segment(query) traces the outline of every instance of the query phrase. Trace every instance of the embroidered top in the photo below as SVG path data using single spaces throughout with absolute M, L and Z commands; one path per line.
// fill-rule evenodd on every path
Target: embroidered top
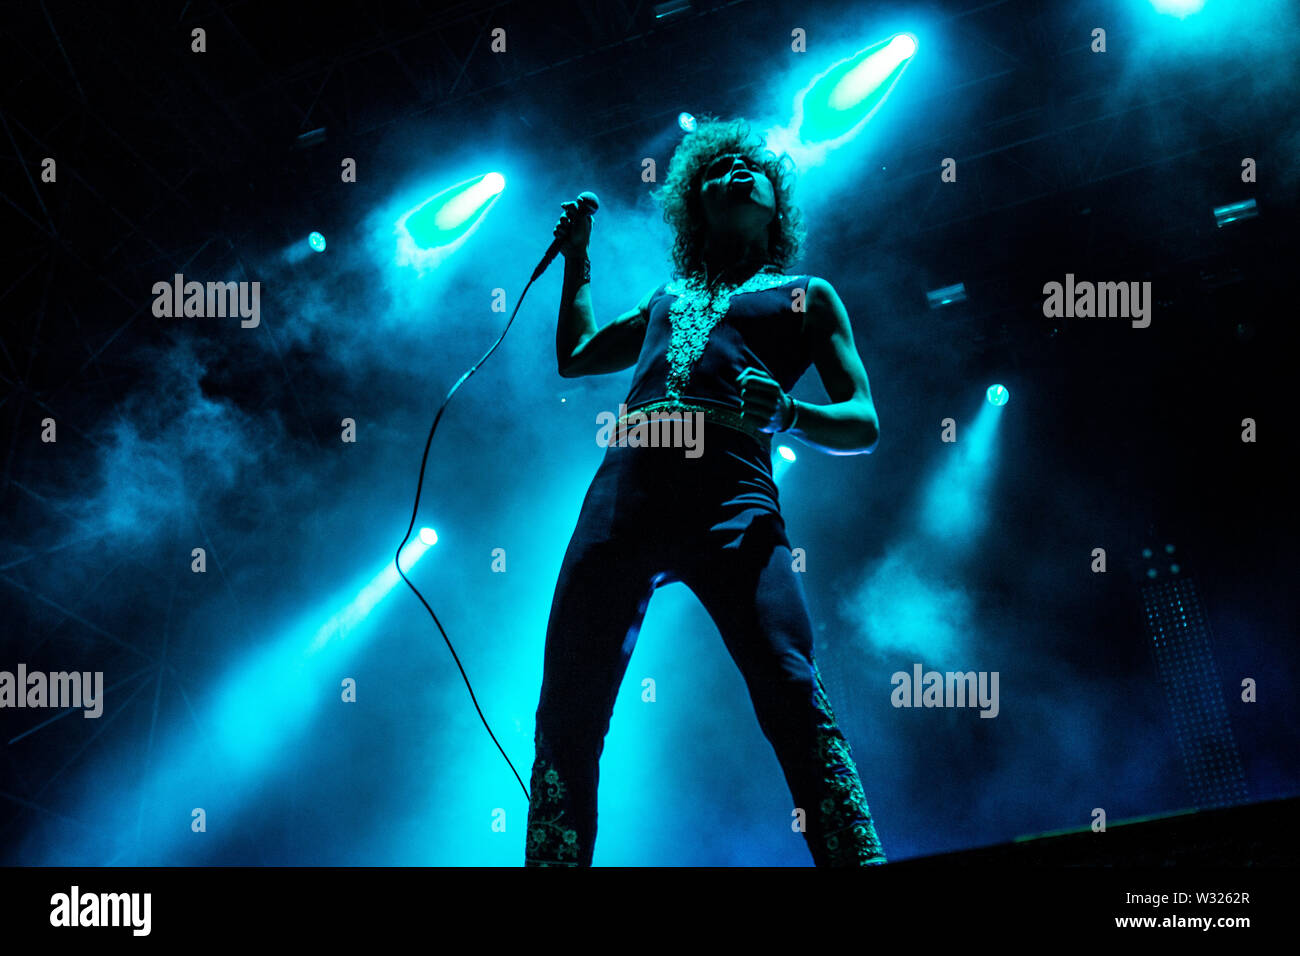
M 737 285 L 720 284 L 711 290 L 695 275 L 664 284 L 651 298 L 647 330 L 626 404 L 629 410 L 651 402 L 695 400 L 738 409 L 742 403 L 737 377 L 746 366 L 764 369 L 788 392 L 811 364 L 811 355 L 803 334 L 803 312 L 795 309 L 806 293 L 809 276 L 793 276 L 762 270 Z

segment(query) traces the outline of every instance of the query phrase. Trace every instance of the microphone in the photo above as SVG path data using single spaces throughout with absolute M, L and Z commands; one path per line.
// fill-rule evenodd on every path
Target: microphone
M 531 278 L 530 283 L 538 278 L 550 265 L 554 260 L 560 249 L 561 239 L 557 236 L 534 271 Z M 583 191 L 577 198 L 578 208 L 577 212 L 589 216 L 593 215 L 599 207 L 598 197 L 591 191 Z

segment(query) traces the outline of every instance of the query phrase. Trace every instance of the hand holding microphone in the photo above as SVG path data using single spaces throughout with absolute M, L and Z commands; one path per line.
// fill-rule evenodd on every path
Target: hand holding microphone
M 586 203 L 587 197 L 596 198 L 590 193 L 583 193 L 577 201 L 568 201 L 561 204 L 565 211 L 561 216 L 554 230 L 554 234 L 559 242 L 559 252 L 567 258 L 574 256 L 580 257 L 585 255 L 589 243 L 593 222 L 591 215 L 597 207 Z
M 541 275 L 558 254 L 562 253 L 566 259 L 573 257 L 580 258 L 585 257 L 592 229 L 592 216 L 598 208 L 598 199 L 594 193 L 588 191 L 580 194 L 576 200 L 567 201 L 561 204 L 564 211 L 553 231 L 555 238 L 533 275 L 533 280 Z

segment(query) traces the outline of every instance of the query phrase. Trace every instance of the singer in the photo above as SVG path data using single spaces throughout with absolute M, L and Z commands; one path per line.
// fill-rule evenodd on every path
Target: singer
M 848 744 L 838 728 L 814 661 L 812 629 L 779 506 L 770 458 L 772 433 L 785 432 L 831 454 L 869 453 L 878 441 L 878 419 L 845 308 L 829 282 L 783 271 L 798 255 L 803 233 L 788 158 L 775 156 L 744 122 L 708 118 L 679 143 L 657 197 L 674 232 L 674 278 L 643 298 L 636 308 L 598 329 L 593 320 L 587 250 L 593 225 L 587 207 L 568 201 L 555 230 L 565 262 L 556 340 L 559 375 L 566 377 L 611 373 L 636 365 L 626 408 L 704 414 L 705 454 L 692 459 L 678 449 L 610 443 L 585 499 L 559 575 L 549 619 L 531 781 L 525 865 L 591 866 L 596 835 L 598 764 L 618 691 L 652 592 L 668 582 L 685 582 L 706 608 L 746 682 L 761 729 L 774 748 L 794 801 L 791 817 L 773 826 L 799 821 L 816 866 L 861 866 L 886 862 Z M 832 402 L 825 406 L 796 401 L 787 393 L 813 364 Z

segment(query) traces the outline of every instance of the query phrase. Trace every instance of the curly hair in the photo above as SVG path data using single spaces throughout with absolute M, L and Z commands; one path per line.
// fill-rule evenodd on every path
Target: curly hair
M 723 153 L 739 153 L 761 165 L 773 186 L 776 214 L 768 228 L 768 261 L 784 269 L 797 258 L 804 236 L 802 215 L 793 201 L 794 165 L 788 156 L 777 156 L 743 119 L 722 120 L 707 115 L 699 120 L 695 130 L 684 137 L 674 152 L 662 187 L 653 194 L 662 207 L 664 220 L 674 230 L 675 238 L 671 256 L 677 276 L 688 276 L 700 271 L 703 265 L 702 254 L 707 228 L 700 198 L 700 188 L 704 170 L 712 159 Z

